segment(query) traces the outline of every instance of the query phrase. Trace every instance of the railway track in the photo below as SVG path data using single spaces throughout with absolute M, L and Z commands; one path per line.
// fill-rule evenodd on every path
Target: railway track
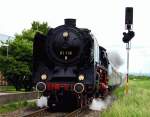
M 42 108 L 44 109 L 40 109 L 36 111 L 23 115 L 22 117 L 43 117 L 47 115 L 48 113 L 47 109 L 49 108 Z
M 0 117 L 11 117 L 13 115 L 15 117 L 92 117 L 90 116 L 94 117 L 98 117 L 100 113 L 99 111 L 93 111 L 88 108 L 90 106 L 83 106 L 85 107 L 81 108 L 75 110 L 71 112 L 70 113 L 65 111 L 66 112 L 56 112 L 56 109 L 55 112 L 50 112 L 48 108 L 38 109 L 37 111 L 37 108 L 32 108 L 28 109 L 20 110 L 14 113 L 9 113 L 1 115 L 0 113 Z M 114 98 L 116 97 L 113 96 L 109 97 L 105 100 L 103 101 L 106 102 L 107 107 L 108 106 L 112 105 L 110 104 L 116 99 Z M 100 107 L 95 107 L 98 108 Z
M 80 117 L 81 113 L 82 113 L 88 109 L 88 106 L 85 106 L 85 107 L 77 109 L 69 113 L 65 113 L 59 112 L 54 113 L 48 112 L 48 108 L 46 108 L 40 109 L 34 112 L 32 112 L 22 116 L 23 117 L 57 117 L 55 116 L 60 117 Z
M 65 115 L 64 117 L 80 117 L 81 113 L 82 113 L 88 109 L 88 106 L 84 106 L 84 107 L 77 109 L 74 111 Z

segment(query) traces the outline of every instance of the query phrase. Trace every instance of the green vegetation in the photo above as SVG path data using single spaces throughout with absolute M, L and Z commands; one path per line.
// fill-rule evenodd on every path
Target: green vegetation
M 102 113 L 101 117 L 150 117 L 150 77 L 146 77 L 142 76 L 143 77 L 134 76 L 130 76 L 129 85 L 129 93 L 126 97 L 124 94 L 124 87 L 119 88 L 114 91 L 114 93 L 117 97 L 117 100 L 111 105 L 113 106 L 107 109 L 107 110 Z
M 17 92 L 15 86 L 0 86 L 0 92 L 9 93 L 14 93 L 25 92 L 25 90 L 26 89 L 22 88 L 18 91 Z
M 35 108 L 36 107 L 36 103 L 34 102 L 20 101 L 19 102 L 15 102 L 7 104 L 0 106 L 0 114 L 5 113 L 16 111 L 17 109 L 26 108 Z
M 14 86 L 0 86 L 0 92 L 15 92 L 16 90 Z
M 26 88 L 24 89 L 29 90 L 30 90 L 32 86 L 30 84 L 32 83 L 31 79 L 32 69 L 32 61 L 33 47 L 33 43 L 34 37 L 36 33 L 37 32 L 45 34 L 48 32 L 48 24 L 45 22 L 41 23 L 37 22 L 34 21 L 30 29 L 27 29 L 23 30 L 21 34 L 17 34 L 15 35 L 15 39 L 10 41 L 8 39 L 6 43 L 2 42 L 5 44 L 8 44 L 9 46 L 9 52 L 7 57 L 6 55 L 7 51 L 6 47 L 2 46 L 0 48 L 0 70 L 7 80 L 13 84 L 15 86 L 16 90 L 20 90 L 22 86 Z M 26 87 L 24 86 L 28 86 L 30 87 Z M 25 85 L 22 85 L 23 84 Z M 26 85 L 27 84 L 29 85 Z

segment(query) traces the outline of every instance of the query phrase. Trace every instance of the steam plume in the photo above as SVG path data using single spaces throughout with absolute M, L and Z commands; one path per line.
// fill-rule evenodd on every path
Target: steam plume
M 92 110 L 101 111 L 107 108 L 112 102 L 112 97 L 111 96 L 107 96 L 105 100 L 103 100 L 99 98 L 94 98 L 89 108 Z
M 117 52 L 113 51 L 112 52 L 108 52 L 108 58 L 109 60 L 114 66 L 115 67 L 118 69 L 123 63 L 123 60 Z
M 41 96 L 39 100 L 38 98 L 36 103 L 37 105 L 37 106 L 41 108 L 46 107 L 47 107 L 47 97 Z

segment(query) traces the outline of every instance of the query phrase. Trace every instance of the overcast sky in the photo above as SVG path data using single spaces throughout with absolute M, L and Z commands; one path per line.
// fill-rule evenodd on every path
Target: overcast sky
M 130 54 L 130 72 L 143 73 L 150 73 L 150 42 L 149 44 L 150 36 L 149 30 L 150 26 L 150 13 L 149 0 L 0 0 L 0 33 L 9 35 L 10 36 L 14 36 L 15 33 L 19 33 L 25 28 L 30 28 L 32 20 L 40 21 L 44 21 L 48 22 L 49 26 L 55 27 L 64 23 L 65 18 L 77 18 L 77 26 L 82 28 L 86 28 L 90 29 L 97 39 L 100 45 L 105 47 L 109 51 L 116 51 L 120 54 L 124 61 L 124 64 L 119 70 L 126 73 L 126 52 L 125 45 L 122 41 L 122 32 L 126 30 L 124 30 L 124 23 L 125 7 L 130 6 L 134 7 L 134 21 L 133 30 L 135 31 L 136 35 L 132 41 L 132 44 Z

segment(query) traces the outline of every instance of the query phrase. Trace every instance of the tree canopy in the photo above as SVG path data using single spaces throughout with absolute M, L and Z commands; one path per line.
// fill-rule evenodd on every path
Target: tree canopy
M 7 48 L 3 46 L 0 47 L 0 70 L 3 74 L 8 80 L 15 78 L 11 76 L 30 76 L 31 76 L 32 70 L 32 62 L 33 44 L 33 40 L 36 33 L 37 32 L 44 33 L 42 34 L 47 34 L 48 30 L 48 24 L 45 22 L 41 23 L 36 21 L 33 21 L 33 22 L 30 29 L 24 29 L 21 34 L 17 34 L 15 35 L 15 39 L 11 41 L 7 41 L 6 44 L 8 44 L 8 56 L 6 56 L 7 50 Z

